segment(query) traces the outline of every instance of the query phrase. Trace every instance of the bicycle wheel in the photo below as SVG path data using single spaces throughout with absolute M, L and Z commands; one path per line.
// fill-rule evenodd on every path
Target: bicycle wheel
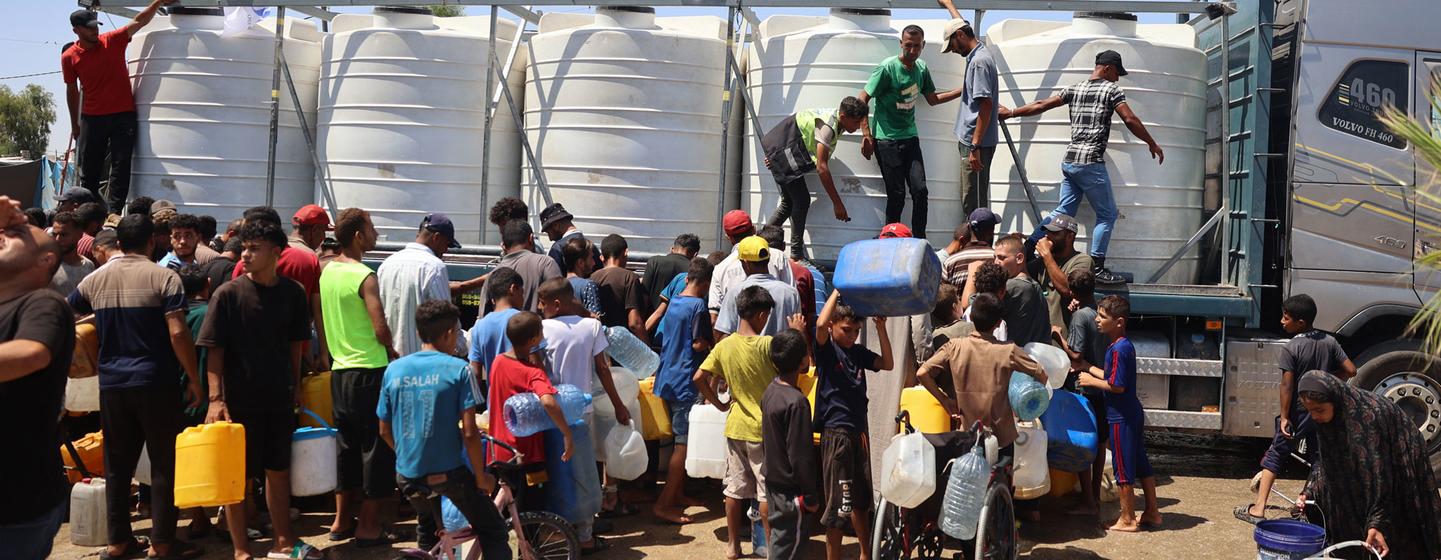
M 548 512 L 522 512 L 519 517 L 524 539 L 530 546 L 537 560 L 576 560 L 580 557 L 581 549 L 578 537 L 574 529 L 566 520 L 555 514 Z M 517 558 L 524 559 L 523 554 L 517 554 Z
M 1017 556 L 1015 516 L 1010 487 L 1005 483 L 993 484 L 987 490 L 985 502 L 981 511 L 975 544 L 974 560 L 1014 560 Z
M 905 560 L 909 558 L 909 552 L 906 548 L 904 537 L 904 518 L 899 507 L 890 503 L 883 497 L 878 500 L 875 508 L 876 518 L 873 523 L 872 546 L 871 556 L 872 560 Z

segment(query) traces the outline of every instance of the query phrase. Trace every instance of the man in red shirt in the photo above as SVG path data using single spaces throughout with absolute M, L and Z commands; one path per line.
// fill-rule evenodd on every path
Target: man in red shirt
M 129 189 L 131 159 L 136 137 L 136 111 L 125 55 L 126 47 L 134 35 L 151 21 L 160 6 L 171 4 L 176 0 L 152 0 L 148 7 L 137 15 L 130 24 L 105 34 L 98 31 L 101 24 L 95 12 L 84 10 L 73 11 L 69 19 L 78 40 L 63 52 L 61 63 L 63 78 L 67 86 L 67 98 L 73 137 L 77 139 L 77 153 L 82 186 L 99 195 L 107 157 L 110 164 L 105 196 L 112 210 L 124 207 Z

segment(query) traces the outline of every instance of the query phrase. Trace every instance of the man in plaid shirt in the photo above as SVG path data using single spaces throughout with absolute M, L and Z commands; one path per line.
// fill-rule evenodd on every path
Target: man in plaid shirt
M 1044 227 L 1057 215 L 1075 216 L 1083 196 L 1089 199 L 1096 215 L 1090 246 L 1095 282 L 1102 284 L 1121 284 L 1125 280 L 1105 267 L 1105 254 L 1118 213 L 1104 159 L 1113 113 L 1118 114 L 1132 134 L 1147 143 L 1151 156 L 1161 164 L 1164 160 L 1164 152 L 1126 103 L 1125 93 L 1115 83 L 1126 74 L 1120 55 L 1111 49 L 1097 54 L 1095 67 L 1088 81 L 1066 87 L 1060 94 L 1013 109 L 1002 107 L 998 110 L 1000 120 L 1039 114 L 1064 104 L 1070 104 L 1071 139 L 1062 164 L 1063 177 L 1058 208 L 1045 218 L 1026 241 L 1026 249 L 1029 254 L 1045 232 Z

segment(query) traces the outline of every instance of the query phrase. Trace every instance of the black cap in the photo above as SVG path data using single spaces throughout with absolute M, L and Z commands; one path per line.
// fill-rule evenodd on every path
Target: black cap
M 566 210 L 561 203 L 552 203 L 543 209 L 539 214 L 542 230 L 547 229 L 554 224 L 560 221 L 573 219 L 573 215 Z
M 55 201 L 60 202 L 74 202 L 77 204 L 83 204 L 93 202 L 98 202 L 98 197 L 86 187 L 76 187 L 72 187 L 55 196 Z
M 74 11 L 70 15 L 70 22 L 73 27 L 87 27 L 98 28 L 101 24 L 96 13 L 92 11 L 82 9 Z
M 1129 75 L 1122 63 L 1122 59 L 1120 54 L 1113 50 L 1105 50 L 1098 54 L 1095 61 L 1096 65 L 1110 65 L 1116 68 L 1119 76 L 1124 76 Z
M 442 213 L 434 213 L 426 216 L 422 222 L 421 227 L 429 231 L 447 236 L 448 240 L 448 246 L 451 248 L 459 248 L 462 246 L 455 238 L 455 232 L 453 224 L 449 217 Z
M 985 207 L 974 209 L 968 217 L 968 221 L 972 230 L 978 230 L 993 231 L 995 226 L 999 223 L 1000 219 L 993 211 Z

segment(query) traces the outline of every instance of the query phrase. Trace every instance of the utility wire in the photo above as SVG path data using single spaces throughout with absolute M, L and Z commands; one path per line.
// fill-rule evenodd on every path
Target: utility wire
M 6 76 L 0 77 L 0 80 L 6 80 L 24 78 L 42 76 L 47 75 L 58 74 L 62 71 L 57 70 L 55 71 L 43 72 L 37 73 L 18 75 Z

